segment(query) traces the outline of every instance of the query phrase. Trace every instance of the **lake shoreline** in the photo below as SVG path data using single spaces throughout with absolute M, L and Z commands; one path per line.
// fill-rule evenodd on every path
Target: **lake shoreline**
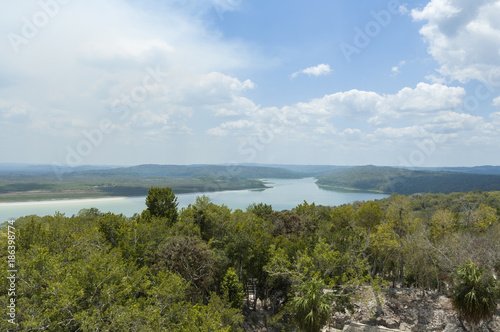
M 340 186 L 330 185 L 320 184 L 316 182 L 316 184 L 319 188 L 327 190 L 337 191 L 354 192 L 352 193 L 359 192 L 368 193 L 385 194 L 389 195 L 390 194 L 379 190 L 367 189 L 363 189 L 344 187 Z
M 321 189 L 315 183 L 315 177 L 297 179 L 263 179 L 267 186 L 273 186 L 265 190 L 251 190 L 253 189 L 216 191 L 189 193 L 176 193 L 179 209 L 186 208 L 190 205 L 196 204 L 198 196 L 206 195 L 213 204 L 224 205 L 230 209 L 240 209 L 244 211 L 249 205 L 263 203 L 271 205 L 274 211 L 290 210 L 306 201 L 317 205 L 332 206 L 340 205 L 356 201 L 365 201 L 383 198 L 389 196 L 376 193 L 350 192 L 340 192 Z M 36 215 L 42 216 L 51 215 L 57 212 L 69 215 L 77 215 L 80 210 L 84 209 L 95 208 L 104 213 L 110 212 L 131 217 L 136 213 L 141 213 L 146 207 L 146 195 L 136 195 L 132 197 L 110 197 L 44 200 L 19 202 L 7 202 L 0 203 L 0 221 L 13 220 L 23 216 Z
M 120 195 L 113 195 L 102 193 L 86 192 L 79 191 L 75 192 L 55 192 L 51 193 L 43 192 L 34 192 L 30 194 L 26 192 L 22 192 L 5 194 L 0 194 L 0 208 L 3 204 L 16 203 L 21 204 L 41 202 L 61 202 L 68 201 L 91 200 L 104 199 L 144 197 L 147 196 L 147 192 L 142 195 L 121 193 Z M 234 192 L 250 190 L 265 190 L 273 188 L 267 185 L 264 187 L 232 188 L 213 190 L 200 191 L 199 189 L 190 191 L 174 191 L 174 195 L 191 194 L 201 194 L 199 195 L 221 192 L 236 191 Z

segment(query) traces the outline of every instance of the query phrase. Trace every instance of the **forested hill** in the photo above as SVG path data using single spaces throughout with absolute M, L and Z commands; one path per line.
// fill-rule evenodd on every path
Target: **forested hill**
M 500 175 L 484 174 L 470 174 L 459 172 L 429 171 L 404 169 L 391 167 L 359 166 L 334 170 L 323 175 L 318 178 L 317 184 L 322 187 L 341 188 L 361 190 L 367 190 L 388 193 L 408 194 L 419 193 L 441 193 L 466 192 L 478 190 L 485 191 L 500 190 Z
M 239 178 L 253 179 L 266 178 L 300 178 L 302 174 L 289 170 L 275 167 L 253 166 L 227 165 L 165 165 L 148 164 L 136 166 L 111 169 L 91 170 L 71 173 L 70 176 L 76 178 L 123 178 L 121 177 L 134 178 L 163 177 L 182 178 L 217 177 L 230 178 L 234 177 Z
M 30 166 L 15 168 L 10 165 L 0 165 L 0 201 L 6 202 L 11 201 L 100 197 L 113 196 L 140 196 L 145 195 L 151 186 L 171 187 L 176 193 L 201 192 L 250 189 L 262 189 L 267 187 L 260 179 L 265 178 L 302 178 L 305 174 L 282 168 L 258 166 L 226 165 L 143 165 L 128 167 L 97 167 L 87 166 L 82 170 L 53 169 L 47 165 Z

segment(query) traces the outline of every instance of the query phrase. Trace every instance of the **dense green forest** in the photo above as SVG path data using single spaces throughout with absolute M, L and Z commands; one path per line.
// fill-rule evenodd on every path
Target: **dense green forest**
M 386 193 L 390 194 L 394 193 L 403 194 L 426 193 L 442 193 L 465 192 L 480 190 L 485 191 L 500 190 L 500 175 L 494 173 L 498 168 L 494 167 L 490 168 L 449 168 L 455 171 L 417 170 L 413 170 L 402 168 L 386 167 L 364 166 L 337 169 L 321 175 L 318 178 L 317 184 L 322 187 L 355 189 L 358 190 L 368 190 Z
M 71 217 L 58 214 L 50 216 L 27 216 L 3 225 L 0 235 L 1 247 L 12 251 L 2 251 L 2 273 L 15 268 L 16 277 L 14 287 L 10 279 L 2 277 L 0 283 L 0 305 L 5 308 L 15 299 L 15 317 L 2 316 L 1 331 L 242 331 L 257 306 L 253 290 L 260 306 L 271 317 L 265 324 L 286 330 L 318 331 L 329 322 L 334 312 L 352 309 L 357 288 L 369 285 L 377 295 L 391 287 L 422 289 L 422 295 L 431 290 L 449 294 L 464 320 L 476 325 L 491 315 L 499 297 L 498 283 L 493 276 L 500 273 L 500 192 L 479 192 L 440 194 L 395 195 L 378 201 L 360 202 L 334 207 L 319 206 L 305 202 L 288 211 L 276 211 L 264 203 L 250 205 L 245 211 L 215 205 L 205 196 L 199 197 L 194 205 L 178 210 L 175 194 L 168 188 L 151 188 L 146 199 L 147 210 L 130 218 L 88 208 Z M 480 301 L 463 303 L 471 294 Z

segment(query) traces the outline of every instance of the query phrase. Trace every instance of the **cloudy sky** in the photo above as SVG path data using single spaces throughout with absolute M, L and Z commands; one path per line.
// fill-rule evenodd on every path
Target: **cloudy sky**
M 500 165 L 500 0 L 441 0 L 400 2 L 393 0 L 141 0 L 24 0 L 0 2 L 0 162 L 42 163 L 60 165 L 108 164 L 277 163 L 355 165 L 366 164 L 404 166 L 447 166 Z

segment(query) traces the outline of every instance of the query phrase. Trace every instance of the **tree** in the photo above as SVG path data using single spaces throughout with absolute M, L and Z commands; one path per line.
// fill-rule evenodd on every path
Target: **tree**
M 171 188 L 167 187 L 151 187 L 146 198 L 146 203 L 147 209 L 152 217 L 168 218 L 168 219 L 172 225 L 177 221 L 178 215 L 177 207 L 178 205 L 177 198 Z
M 257 204 L 255 203 L 251 203 L 247 208 L 247 212 L 250 212 L 254 214 L 259 217 L 263 217 L 272 213 L 273 211 L 272 205 L 270 205 L 262 203 Z
M 98 219 L 99 230 L 104 238 L 111 243 L 112 246 L 116 246 L 122 239 L 124 231 L 128 225 L 126 223 L 125 217 L 122 215 L 118 215 L 111 213 L 107 213 Z
M 203 195 L 202 197 L 198 196 L 194 205 L 190 205 L 184 212 L 182 216 L 186 218 L 185 222 L 192 222 L 199 227 L 201 236 L 202 239 L 207 242 L 211 240 L 221 241 L 226 235 L 227 229 L 231 216 L 231 211 L 227 206 L 223 205 L 219 206 L 211 202 L 209 197 Z
M 234 268 L 230 267 L 227 271 L 225 275 L 221 286 L 222 290 L 224 296 L 230 304 L 232 308 L 241 309 L 243 302 L 244 298 L 243 285 L 239 280 Z
M 488 271 L 476 265 L 471 260 L 457 269 L 457 283 L 454 288 L 452 294 L 452 304 L 462 318 L 472 326 L 472 331 L 484 320 L 492 317 L 496 309 L 497 282 Z
M 155 258 L 156 264 L 156 269 L 160 271 L 167 270 L 179 274 L 185 281 L 189 282 L 192 287 L 192 297 L 194 298 L 208 294 L 208 292 L 213 283 L 213 279 L 215 267 L 215 260 L 214 255 L 206 243 L 197 238 L 189 237 L 169 237 L 164 243 L 160 244 L 156 252 Z
M 395 248 L 396 258 L 396 263 L 399 268 L 399 280 L 403 289 L 405 282 L 404 278 L 405 274 L 404 270 L 406 262 L 404 254 L 407 241 L 409 236 L 415 231 L 418 226 L 419 220 L 414 218 L 414 214 L 410 206 L 410 199 L 405 196 L 395 195 L 387 209 L 386 214 L 387 223 L 390 227 L 390 231 L 394 232 L 393 236 L 396 240 L 398 246 Z
M 430 234 L 433 240 L 437 241 L 452 233 L 456 223 L 453 213 L 452 213 L 446 209 L 440 209 L 433 214 L 430 223 Z
M 373 201 L 368 201 L 370 202 L 363 203 L 360 207 L 356 213 L 357 225 L 365 230 L 367 234 L 366 237 L 366 248 L 369 244 L 370 233 L 373 228 L 380 224 L 383 217 L 383 212 L 379 205 Z
M 294 321 L 303 332 L 319 332 L 327 322 L 330 316 L 330 312 L 333 302 L 333 294 L 324 292 L 325 285 L 321 279 L 314 278 L 311 280 L 301 283 L 298 289 L 298 295 L 293 298 L 290 303 L 294 317 Z

